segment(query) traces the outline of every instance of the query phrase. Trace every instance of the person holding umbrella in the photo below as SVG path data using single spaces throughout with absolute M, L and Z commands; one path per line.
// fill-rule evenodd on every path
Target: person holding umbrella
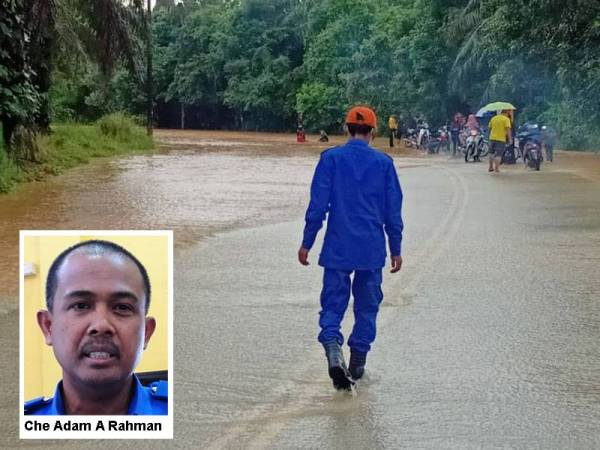
M 499 173 L 499 166 L 507 144 L 512 141 L 512 124 L 509 115 L 509 110 L 499 110 L 496 115 L 490 121 L 489 126 L 490 134 L 489 138 L 490 142 L 489 165 L 488 171 L 490 172 Z
M 498 173 L 500 164 L 508 144 L 512 142 L 513 111 L 517 108 L 508 102 L 494 102 L 486 105 L 477 112 L 476 117 L 483 117 L 487 113 L 496 112 L 496 114 L 490 121 L 488 125 L 490 145 L 489 162 L 489 166 L 488 171 Z

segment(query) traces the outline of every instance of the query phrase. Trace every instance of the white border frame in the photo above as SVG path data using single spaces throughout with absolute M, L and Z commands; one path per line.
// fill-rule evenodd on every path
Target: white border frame
M 173 230 L 20 230 L 19 235 L 19 365 L 19 439 L 173 439 L 174 396 L 173 359 L 173 257 Z M 160 236 L 168 238 L 168 267 L 169 271 L 167 285 L 168 319 L 168 415 L 162 416 L 25 416 L 23 408 L 24 402 L 24 254 L 24 238 L 30 236 L 82 236 L 92 235 L 103 236 Z M 124 425 L 125 421 L 131 423 L 161 423 L 162 431 L 109 431 L 107 426 L 110 419 Z M 89 423 L 92 431 L 52 431 L 58 421 L 63 425 L 69 424 Z M 49 431 L 29 431 L 25 429 L 25 421 L 34 421 L 42 426 L 48 423 Z M 105 431 L 95 431 L 99 422 L 103 423 Z

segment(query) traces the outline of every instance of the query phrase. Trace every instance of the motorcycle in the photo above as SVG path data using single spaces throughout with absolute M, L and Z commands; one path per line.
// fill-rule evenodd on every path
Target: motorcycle
M 420 126 L 418 132 L 416 147 L 418 149 L 424 149 L 428 148 L 428 143 L 430 139 L 430 133 L 428 124 L 424 121 Z
M 428 149 L 428 153 L 433 154 L 439 154 L 441 147 L 448 153 L 450 149 L 449 139 L 449 135 L 446 127 L 444 126 L 432 134 L 427 145 Z
M 534 140 L 528 140 L 524 146 L 524 161 L 527 166 L 528 167 L 537 171 L 541 170 L 540 169 L 541 163 L 543 160 L 540 143 Z
M 518 128 L 515 138 L 515 144 L 518 150 L 517 152 L 516 159 L 522 158 L 525 152 L 525 145 L 532 140 L 540 140 L 541 131 L 538 125 L 534 123 L 527 122 Z
M 472 162 L 480 161 L 480 156 L 484 156 L 488 154 L 489 150 L 488 145 L 483 135 L 477 130 L 469 130 L 466 140 L 464 152 L 465 162 L 474 161 Z
M 515 155 L 515 147 L 511 144 L 507 144 L 503 153 L 501 159 L 501 164 L 515 164 L 517 159 L 519 158 L 519 155 Z
M 409 128 L 406 132 L 406 135 L 403 141 L 404 141 L 404 145 L 408 148 L 418 147 L 417 146 L 417 141 L 418 133 L 416 129 Z

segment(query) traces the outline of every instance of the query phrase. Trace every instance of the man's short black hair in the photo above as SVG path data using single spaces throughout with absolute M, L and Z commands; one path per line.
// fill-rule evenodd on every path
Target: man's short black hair
M 348 131 L 350 135 L 354 137 L 356 134 L 363 135 L 368 135 L 371 131 L 373 129 L 371 126 L 363 124 L 347 124 Z
M 149 278 L 146 270 L 142 263 L 131 253 L 123 247 L 115 243 L 104 240 L 88 240 L 74 245 L 68 248 L 58 255 L 50 266 L 46 281 L 46 308 L 52 313 L 54 296 L 56 292 L 58 284 L 58 272 L 67 256 L 78 250 L 85 254 L 117 254 L 129 259 L 136 265 L 140 272 L 143 280 L 145 297 L 145 311 L 147 314 L 150 304 L 151 287 Z

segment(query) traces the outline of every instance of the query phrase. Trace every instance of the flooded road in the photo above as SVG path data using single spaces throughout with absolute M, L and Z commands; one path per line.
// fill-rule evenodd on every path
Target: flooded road
M 0 241 L 5 255 L 0 267 L 2 308 L 0 341 L 8 351 L 3 370 L 2 401 L 2 431 L 10 446 L 17 446 L 18 371 L 16 289 L 18 229 L 70 228 L 175 229 L 175 441 L 143 443 L 149 448 L 329 448 L 333 449 L 426 448 L 578 448 L 600 448 L 600 196 L 600 156 L 558 154 L 554 165 L 546 164 L 538 174 L 515 165 L 496 177 L 486 173 L 484 165 L 408 154 L 394 155 L 405 196 L 404 268 L 398 275 L 386 275 L 378 338 L 369 357 L 367 376 L 354 397 L 332 393 L 322 350 L 316 341 L 318 302 L 322 272 L 316 263 L 320 241 L 314 246 L 308 269 L 296 263 L 310 179 L 322 145 L 290 145 L 291 136 L 196 132 L 158 132 L 167 145 L 155 155 L 99 161 L 41 183 L 30 184 L 11 196 L 0 198 Z M 20 443 L 28 447 L 102 448 L 106 442 L 31 442 Z M 134 448 L 134 442 L 109 442 L 115 448 Z

